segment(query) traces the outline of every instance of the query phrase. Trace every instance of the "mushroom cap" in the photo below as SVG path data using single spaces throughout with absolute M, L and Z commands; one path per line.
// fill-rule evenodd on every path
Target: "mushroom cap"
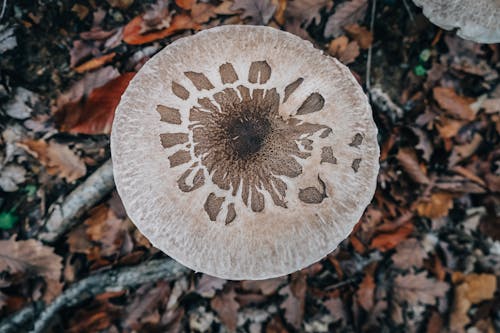
M 267 27 L 249 26 L 221 26 L 173 42 L 148 61 L 135 76 L 124 93 L 116 112 L 111 135 L 111 148 L 116 186 L 130 218 L 153 245 L 191 269 L 226 279 L 264 279 L 284 275 L 308 266 L 333 251 L 352 230 L 373 197 L 379 167 L 378 158 L 377 130 L 367 98 L 347 67 L 313 47 L 311 43 L 289 33 Z
M 481 43 L 496 43 L 500 42 L 500 0 L 413 0 L 416 5 L 423 8 L 423 13 L 433 23 L 447 30 L 458 28 L 457 34 L 462 38 L 475 41 Z

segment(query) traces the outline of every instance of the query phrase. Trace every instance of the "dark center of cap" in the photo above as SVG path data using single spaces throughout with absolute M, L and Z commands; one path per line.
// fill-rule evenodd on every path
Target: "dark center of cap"
M 250 116 L 243 114 L 228 123 L 227 133 L 230 145 L 234 152 L 239 158 L 244 159 L 248 158 L 259 151 L 271 129 L 271 125 L 269 121 L 266 117 L 260 117 L 254 115 Z

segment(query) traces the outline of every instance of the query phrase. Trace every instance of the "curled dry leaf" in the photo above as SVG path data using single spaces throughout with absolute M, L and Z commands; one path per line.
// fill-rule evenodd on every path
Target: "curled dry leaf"
M 398 161 L 406 173 L 416 182 L 422 184 L 427 184 L 431 181 L 429 179 L 420 166 L 418 160 L 415 150 L 412 148 L 407 147 L 405 148 L 400 148 L 396 156 Z
M 394 281 L 394 294 L 396 301 L 402 304 L 407 303 L 413 305 L 423 304 L 432 305 L 436 304 L 436 298 L 444 296 L 450 287 L 447 283 L 426 277 L 427 273 L 428 272 L 424 271 L 418 274 L 398 275 Z
M 339 37 L 342 33 L 344 27 L 348 25 L 356 22 L 363 19 L 365 17 L 368 4 L 368 0 L 351 0 L 343 3 L 339 5 L 336 9 L 334 14 L 330 16 L 326 24 L 324 32 L 324 36 L 327 38 L 333 37 L 335 38 Z
M 74 68 L 77 73 L 82 73 L 96 69 L 112 61 L 112 60 L 115 56 L 117 54 L 113 52 L 108 54 L 100 56 L 101 57 L 94 58 Z
M 195 29 L 199 29 L 200 25 L 193 21 L 191 17 L 185 14 L 176 14 L 172 19 L 169 26 L 161 30 L 144 33 L 141 33 L 143 17 L 139 16 L 136 17 L 125 26 L 123 33 L 123 39 L 125 43 L 133 45 L 139 45 L 147 43 L 170 36 L 182 30 Z
M 216 311 L 222 323 L 231 331 L 236 331 L 238 317 L 237 313 L 239 308 L 239 305 L 235 298 L 236 298 L 236 294 L 234 289 L 230 288 L 230 289 L 222 293 L 213 298 L 210 303 L 212 308 Z
M 78 103 L 71 103 L 67 104 L 56 113 L 55 118 L 60 130 L 72 133 L 89 134 L 109 134 L 114 117 L 114 113 L 122 95 L 135 73 L 124 73 L 124 74 L 110 81 L 102 86 L 91 91 L 87 99 Z
M 25 140 L 17 144 L 33 156 L 38 159 L 40 163 L 46 167 L 47 172 L 51 175 L 56 175 L 67 180 L 67 182 L 70 183 L 80 178 L 86 174 L 86 166 L 82 159 L 75 154 L 68 146 L 51 141 L 47 142 L 43 140 Z
M 281 289 L 279 293 L 286 296 L 286 298 L 280 307 L 285 310 L 285 317 L 286 321 L 292 325 L 296 329 L 300 329 L 302 321 L 303 321 L 305 305 L 305 298 L 307 287 L 306 275 L 299 272 L 292 275 L 292 280 L 290 284 Z
M 355 59 L 359 56 L 360 52 L 359 49 L 359 45 L 354 41 L 349 42 L 348 38 L 345 36 L 340 36 L 332 41 L 329 46 L 328 51 L 332 56 L 336 57 L 343 63 L 347 65 L 355 61 Z
M 446 111 L 450 116 L 460 119 L 469 120 L 473 120 L 475 117 L 475 112 L 470 106 L 474 101 L 474 99 L 468 98 L 461 96 L 457 95 L 455 91 L 451 88 L 439 87 L 435 87 L 433 90 L 433 95 L 440 107 Z
M 42 276 L 45 280 L 47 285 L 44 300 L 48 302 L 54 298 L 62 289 L 62 285 L 59 281 L 62 269 L 62 258 L 54 253 L 54 249 L 44 245 L 42 243 L 32 239 L 23 241 L 16 241 L 12 238 L 8 240 L 0 240 L 0 247 L 1 251 L 0 256 L 0 272 L 7 272 L 10 274 L 21 274 L 27 278 L 33 275 L 37 275 Z
M 422 201 L 417 204 L 416 207 L 418 214 L 423 217 L 433 218 L 437 218 L 442 217 L 448 215 L 449 209 L 453 208 L 453 197 L 451 194 L 444 192 L 439 192 L 432 194 L 428 201 Z

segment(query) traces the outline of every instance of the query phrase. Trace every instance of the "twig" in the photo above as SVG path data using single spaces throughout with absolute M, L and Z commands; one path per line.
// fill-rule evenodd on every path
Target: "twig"
M 368 51 L 367 63 L 366 72 L 366 88 L 369 93 L 371 86 L 370 82 L 371 80 L 371 71 L 372 51 L 372 44 L 370 44 Z M 372 3 L 371 17 L 370 24 L 370 31 L 374 36 L 374 25 L 376 9 L 376 4 L 377 0 L 373 0 Z
M 86 211 L 93 206 L 111 191 L 114 187 L 112 167 L 111 160 L 108 160 L 81 184 L 75 189 L 63 200 L 62 197 L 49 208 L 49 214 L 44 223 L 46 231 L 38 235 L 38 239 L 48 243 L 53 243 L 76 223 L 78 218 Z
M 36 311 L 36 304 L 31 305 L 26 307 L 9 317 L 0 322 L 0 333 L 22 332 L 26 331 L 25 327 L 27 322 L 33 323 Z
M 34 324 L 34 328 L 30 333 L 43 333 L 49 326 L 57 312 L 66 307 L 74 306 L 97 295 L 107 291 L 116 291 L 160 280 L 175 280 L 190 270 L 169 258 L 150 261 L 137 266 L 123 268 L 104 272 L 84 279 L 74 284 L 67 289 L 59 296 L 43 311 L 36 318 Z
M 7 0 L 3 0 L 2 6 L 0 14 L 0 21 L 1 21 L 5 13 L 7 5 Z
M 413 15 L 407 2 L 407 0 L 403 0 L 403 3 L 408 14 L 412 22 L 416 21 L 415 20 Z

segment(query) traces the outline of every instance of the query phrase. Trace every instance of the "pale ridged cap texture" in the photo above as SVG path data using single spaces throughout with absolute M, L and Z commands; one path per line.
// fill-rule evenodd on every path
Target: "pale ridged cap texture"
M 414 0 L 415 4 L 423 8 L 423 13 L 433 23 L 447 30 L 458 28 L 457 34 L 462 38 L 482 43 L 496 43 L 500 42 L 500 0 Z
M 335 249 L 350 233 L 374 195 L 379 165 L 379 151 L 376 128 L 367 98 L 347 67 L 313 47 L 311 43 L 293 35 L 273 28 L 252 26 L 221 26 L 179 39 L 166 47 L 145 64 L 129 84 L 116 111 L 111 138 L 111 148 L 116 186 L 130 218 L 153 245 L 191 269 L 226 279 L 264 279 L 288 274 L 314 263 Z

